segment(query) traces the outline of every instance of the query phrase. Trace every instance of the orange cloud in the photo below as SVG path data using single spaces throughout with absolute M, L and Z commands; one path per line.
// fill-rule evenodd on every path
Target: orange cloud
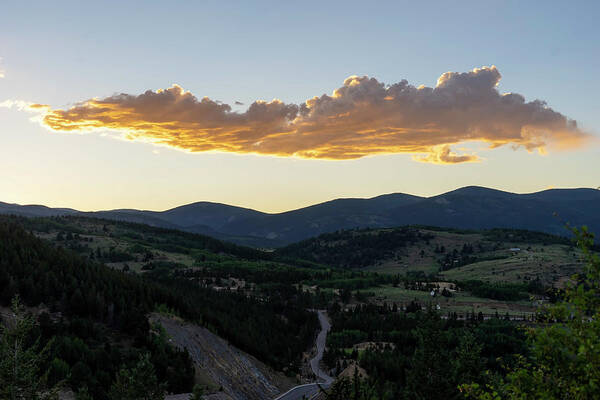
M 410 85 L 406 80 L 388 86 L 373 78 L 352 76 L 331 94 L 312 98 L 300 105 L 284 103 L 280 100 L 256 101 L 244 112 L 233 112 L 231 106 L 204 97 L 200 99 L 176 85 L 164 90 L 148 91 L 140 95 L 120 94 L 101 99 L 91 99 L 65 110 L 46 108 L 42 105 L 30 105 L 29 109 L 37 107 L 43 112 L 42 124 L 56 132 L 85 132 L 106 129 L 119 132 L 127 139 L 161 144 L 193 152 L 216 151 L 339 160 L 353 159 L 376 154 L 409 153 L 418 161 L 448 164 L 479 161 L 475 154 L 454 154 L 449 146 L 468 141 L 486 142 L 493 148 L 506 145 L 544 152 L 548 149 L 565 149 L 581 146 L 589 136 L 577 128 L 576 122 L 553 110 L 540 100 L 526 102 L 523 96 L 513 93 L 501 94 L 496 88 L 502 76 L 495 66 L 475 69 L 467 73 L 446 72 L 439 78 L 434 88 Z

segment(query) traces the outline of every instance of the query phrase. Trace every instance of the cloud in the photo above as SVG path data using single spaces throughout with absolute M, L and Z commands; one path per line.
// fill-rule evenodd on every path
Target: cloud
M 457 155 L 451 151 L 450 146 L 446 145 L 442 145 L 441 147 L 435 148 L 429 153 L 425 155 L 417 156 L 413 156 L 413 160 L 417 161 L 430 163 L 443 164 L 451 164 L 469 162 L 478 162 L 480 161 L 479 157 L 473 154 L 467 154 Z
M 38 104 L 33 103 L 20 100 L 6 100 L 0 103 L 0 108 L 4 108 L 15 109 L 22 111 L 26 111 L 31 112 L 38 114 L 45 114 L 50 111 L 50 107 L 46 105 Z
M 200 99 L 177 85 L 157 91 L 147 91 L 139 95 L 119 94 L 100 99 L 91 99 L 67 109 L 52 109 L 40 104 L 28 105 L 29 109 L 36 108 L 43 113 L 42 124 L 56 132 L 85 132 L 104 130 L 119 132 L 125 139 L 155 143 L 194 152 L 215 151 L 340 160 L 379 154 L 408 153 L 417 161 L 448 164 L 479 161 L 475 154 L 454 154 L 449 146 L 469 141 L 483 142 L 494 148 L 506 145 L 544 153 L 549 150 L 581 147 L 589 136 L 578 128 L 576 123 L 539 100 L 527 102 L 522 95 L 514 93 L 500 93 L 497 88 L 501 75 L 495 66 L 474 69 L 466 73 L 448 72 L 440 76 L 435 87 L 413 86 L 405 80 L 389 85 L 367 76 L 350 76 L 333 94 L 310 98 L 301 104 L 288 104 L 276 99 L 269 102 L 260 100 L 252 103 L 245 112 L 233 112 L 231 106 L 205 97 Z

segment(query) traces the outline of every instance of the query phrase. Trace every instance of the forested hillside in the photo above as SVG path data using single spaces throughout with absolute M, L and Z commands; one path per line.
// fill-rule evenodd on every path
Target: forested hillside
M 399 310 L 389 305 L 380 306 L 368 305 L 344 311 L 335 305 L 329 308 L 333 329 L 328 338 L 328 350 L 324 359 L 328 367 L 337 373 L 357 364 L 364 372 L 363 377 L 365 385 L 369 388 L 370 396 L 344 398 L 386 399 L 457 399 L 462 398 L 457 386 L 465 382 L 475 382 L 485 384 L 491 378 L 484 371 L 488 370 L 496 374 L 503 374 L 503 368 L 515 365 L 517 353 L 524 355 L 528 353 L 524 333 L 511 321 L 499 319 L 484 320 L 474 315 L 466 320 L 458 320 L 453 316 L 443 319 L 432 308 L 425 312 L 418 309 Z
M 188 355 L 169 346 L 163 335 L 148 323 L 147 313 L 157 310 L 165 310 L 209 327 L 215 332 L 279 370 L 297 368 L 298 358 L 311 340 L 316 324 L 315 316 L 297 305 L 283 303 L 283 299 L 274 297 L 259 299 L 232 292 L 217 292 L 183 279 L 161 276 L 141 276 L 117 270 L 82 257 L 67 249 L 53 246 L 29 233 L 23 226 L 23 220 L 3 217 L 0 221 L 0 303 L 7 307 L 14 296 L 19 295 L 27 306 L 41 310 L 38 320 L 44 342 L 52 339 L 51 357 L 47 360 L 51 379 L 54 383 L 66 378 L 73 389 L 88 388 L 95 398 L 104 399 L 116 373 L 122 366 L 136 361 L 139 353 L 149 352 L 159 379 L 167 383 L 170 392 L 191 392 L 194 376 L 194 370 Z
M 455 314 L 448 314 L 444 319 L 430 307 L 424 314 L 419 307 L 408 307 L 402 310 L 385 304 L 378 307 L 371 305 L 343 309 L 334 303 L 329 310 L 333 323 L 333 330 L 328 339 L 328 351 L 324 360 L 333 371 L 342 371 L 340 377 L 328 391 L 327 399 L 332 400 L 411 399 L 457 399 L 464 398 L 482 400 L 511 399 L 597 399 L 597 383 L 600 360 L 598 351 L 600 327 L 598 320 L 600 309 L 598 294 L 600 287 L 600 257 L 593 250 L 593 236 L 585 229 L 574 231 L 579 249 L 585 260 L 585 266 L 581 274 L 574 276 L 564 292 L 539 308 L 537 318 L 524 324 L 511 321 L 509 316 L 486 319 L 482 314 L 471 313 L 466 320 L 457 319 Z
M 344 269 L 358 269 L 391 274 L 404 274 L 419 271 L 426 274 L 439 274 L 450 280 L 463 280 L 474 279 L 520 283 L 531 280 L 540 280 L 547 285 L 560 284 L 561 280 L 575 273 L 580 266 L 580 255 L 569 238 L 544 233 L 517 229 L 461 230 L 419 226 L 408 226 L 396 228 L 374 229 L 352 229 L 325 234 L 284 247 L 274 252 L 278 256 L 293 257 Z
M 99 261 L 114 269 L 143 276 L 154 281 L 164 281 L 208 289 L 215 296 L 227 292 L 262 300 L 266 299 L 305 308 L 323 307 L 337 295 L 362 301 L 380 301 L 384 299 L 404 304 L 416 301 L 423 305 L 435 300 L 443 310 L 463 312 L 474 307 L 485 313 L 531 314 L 547 290 L 563 287 L 569 276 L 581 269 L 581 256 L 569 239 L 543 233 L 510 229 L 496 229 L 485 231 L 471 231 L 415 226 L 385 229 L 356 229 L 325 234 L 270 253 L 222 242 L 206 236 L 132 223 L 81 217 L 60 217 L 24 219 L 18 220 L 36 235 L 57 246 L 72 250 L 90 261 Z M 456 288 L 453 296 L 434 300 L 429 295 L 431 289 Z

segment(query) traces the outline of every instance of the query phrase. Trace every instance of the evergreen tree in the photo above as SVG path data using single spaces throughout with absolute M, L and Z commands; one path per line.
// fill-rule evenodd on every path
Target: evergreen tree
M 0 399 L 13 400 L 30 400 L 53 399 L 57 398 L 56 389 L 46 387 L 47 373 L 42 373 L 41 368 L 49 346 L 41 347 L 39 337 L 34 337 L 35 322 L 31 316 L 27 315 L 17 296 L 12 303 L 12 316 L 0 332 Z
M 204 389 L 201 385 L 197 384 L 195 384 L 193 390 L 191 397 L 190 395 L 190 400 L 202 400 L 203 395 L 204 393 Z
M 150 356 L 148 353 L 141 355 L 136 365 L 131 369 L 124 368 L 120 370 L 110 391 L 110 398 L 124 400 L 163 400 L 165 393 L 165 385 L 158 382 L 153 365 L 150 360 Z

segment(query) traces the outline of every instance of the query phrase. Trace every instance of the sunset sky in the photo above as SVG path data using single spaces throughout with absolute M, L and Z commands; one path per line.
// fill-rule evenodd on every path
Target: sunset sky
M 600 183 L 600 30 L 596 27 L 600 9 L 598 2 L 428 2 L 417 6 L 412 2 L 143 2 L 33 2 L 7 1 L 0 8 L 0 201 L 90 210 L 124 208 L 161 210 L 196 201 L 215 201 L 275 213 L 341 197 L 370 197 L 394 191 L 429 196 L 471 184 L 523 193 L 561 187 L 598 187 Z

